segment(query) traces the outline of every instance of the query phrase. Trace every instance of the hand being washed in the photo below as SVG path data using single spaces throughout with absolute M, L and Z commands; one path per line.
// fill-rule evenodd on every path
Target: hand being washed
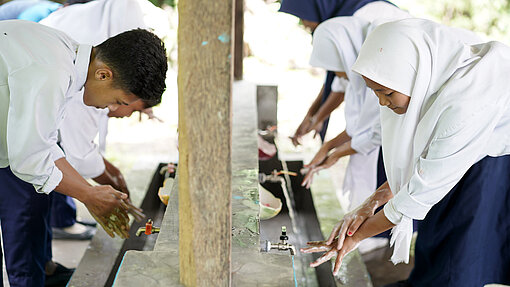
M 322 256 L 315 261 L 310 263 L 310 267 L 316 267 L 331 259 L 332 257 L 336 256 L 335 265 L 334 264 L 333 274 L 336 276 L 341 266 L 342 261 L 345 256 L 346 255 L 357 247 L 360 241 L 355 237 L 349 237 L 344 240 L 341 250 L 336 248 L 338 239 L 333 240 L 329 245 L 326 241 L 314 241 L 306 243 L 310 247 L 304 248 L 300 248 L 301 252 L 306 253 L 325 252 Z

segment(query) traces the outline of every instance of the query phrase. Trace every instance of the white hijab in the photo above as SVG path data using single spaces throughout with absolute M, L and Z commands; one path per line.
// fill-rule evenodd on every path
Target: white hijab
M 345 92 L 345 97 L 346 131 L 352 137 L 358 122 L 359 115 L 367 93 L 369 92 L 363 79 L 359 74 L 352 72 L 350 68 L 354 63 L 356 59 L 370 27 L 370 23 L 360 18 L 349 16 L 351 17 L 338 17 L 327 20 L 320 24 L 315 31 L 313 37 L 313 48 L 310 60 L 310 65 L 323 68 L 330 71 L 341 72 L 346 72 L 349 82 Z
M 382 85 L 411 97 L 407 112 L 400 116 L 384 106 L 380 108 L 382 140 L 385 167 L 390 187 L 394 193 L 404 190 L 412 192 L 409 182 L 416 170 L 420 157 L 425 156 L 438 124 L 447 122 L 447 118 L 440 120 L 447 110 L 450 115 L 455 115 L 449 125 L 456 126 L 458 119 L 480 109 L 480 99 L 490 84 L 494 85 L 489 71 L 497 69 L 497 57 L 491 57 L 491 52 L 480 52 L 479 46 L 469 46 L 450 28 L 424 19 L 407 19 L 378 26 L 367 38 L 352 69 L 356 72 Z M 408 263 L 409 249 L 412 233 L 412 218 L 403 215 L 400 221 L 394 229 L 391 242 L 396 244 L 392 261 L 396 263 L 404 261 Z M 457 159 L 454 166 L 447 167 L 465 171 L 481 157 L 475 153 L 471 158 L 465 157 Z M 450 190 L 460 179 L 464 172 L 460 172 L 446 185 L 442 182 L 435 182 Z M 458 144 L 482 146 L 475 151 L 483 150 L 484 143 L 473 141 L 472 135 Z M 496 101 L 501 94 L 493 93 L 483 96 L 483 101 Z M 483 127 L 472 127 L 473 131 L 483 130 Z M 488 114 L 484 117 L 491 117 L 495 115 Z M 485 61 L 479 61 L 482 55 Z M 437 108 L 439 102 L 443 107 Z M 441 198 L 434 200 L 437 204 Z M 456 74 L 460 70 L 463 75 Z M 509 89 L 501 84 L 503 89 Z M 470 69 L 461 69 L 468 66 Z

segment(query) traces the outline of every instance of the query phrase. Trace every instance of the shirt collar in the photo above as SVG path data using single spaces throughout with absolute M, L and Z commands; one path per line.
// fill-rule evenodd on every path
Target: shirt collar
M 86 82 L 92 47 L 91 45 L 83 44 L 79 44 L 77 49 L 75 62 L 76 76 L 76 80 L 74 86 L 75 91 L 77 92 L 81 90 Z

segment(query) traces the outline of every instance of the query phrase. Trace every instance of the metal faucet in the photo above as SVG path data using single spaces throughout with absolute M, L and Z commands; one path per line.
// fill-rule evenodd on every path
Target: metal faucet
M 280 238 L 280 242 L 275 244 L 276 243 L 272 243 L 268 240 L 266 240 L 264 245 L 262 246 L 261 251 L 265 252 L 269 252 L 272 249 L 276 249 L 281 251 L 285 251 L 289 250 L 290 251 L 290 255 L 295 255 L 296 251 L 295 247 L 287 242 L 288 238 L 286 234 L 286 226 L 282 226 Z
M 287 175 L 293 176 L 297 176 L 297 173 L 288 171 L 279 171 L 275 170 L 273 170 L 271 174 L 269 174 L 259 173 L 259 182 L 262 183 L 268 182 L 279 183 L 285 183 L 284 177 L 281 175 L 289 174 Z
M 142 232 L 146 234 L 144 235 L 148 235 L 161 232 L 159 227 L 153 227 L 153 221 L 150 219 L 149 218 L 145 225 L 145 227 L 139 227 L 136 233 L 136 236 L 140 236 Z

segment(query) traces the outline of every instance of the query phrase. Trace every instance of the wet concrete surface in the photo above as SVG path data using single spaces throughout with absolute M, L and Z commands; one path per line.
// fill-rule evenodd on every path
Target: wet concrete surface
M 409 264 L 403 264 L 403 263 L 395 265 L 390 261 L 392 255 L 393 249 L 389 247 L 384 247 L 362 255 L 364 261 L 367 269 L 371 277 L 374 287 L 381 287 L 398 281 L 407 279 L 413 268 L 414 264 L 414 256 L 410 256 Z
M 233 136 L 236 140 L 232 143 L 232 228 L 232 286 L 239 286 L 257 286 L 294 286 L 291 257 L 287 255 L 260 253 L 258 217 L 258 159 L 256 135 L 255 91 L 250 83 L 237 82 L 234 86 L 233 111 Z M 170 279 L 153 273 L 158 270 L 143 267 L 145 263 L 156 264 L 161 260 L 174 272 L 179 269 L 177 256 L 178 252 L 178 193 L 173 190 L 162 224 L 162 230 L 158 237 L 154 251 L 145 253 L 136 251 L 128 251 L 121 266 L 114 286 L 138 286 L 135 279 L 131 280 L 134 276 L 157 279 L 151 282 L 153 286 L 179 286 L 174 274 Z

